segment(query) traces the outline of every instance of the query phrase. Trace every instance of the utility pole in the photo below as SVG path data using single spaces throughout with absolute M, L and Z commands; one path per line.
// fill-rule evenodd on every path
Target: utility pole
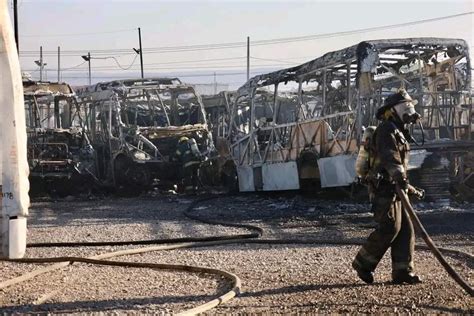
M 138 28 L 139 40 L 140 59 L 141 69 L 141 76 L 142 80 L 144 78 L 143 61 L 143 52 L 142 47 L 141 34 L 141 30 L 142 29 Z
M 88 67 L 89 81 L 89 85 L 91 85 L 91 58 L 90 53 L 89 51 L 87 55 L 82 55 L 81 57 L 86 61 L 88 61 Z
M 47 65 L 48 64 L 43 62 L 42 46 L 40 46 L 40 59 L 34 61 L 36 65 L 38 65 L 40 68 L 40 83 L 43 79 L 43 69 L 45 65 Z
M 40 68 L 40 82 L 42 81 L 43 65 L 43 61 L 42 46 L 40 46 L 40 66 L 39 64 Z
M 18 55 L 19 53 L 19 42 L 18 23 L 18 15 L 17 0 L 13 0 L 14 19 L 14 29 L 15 39 L 17 51 Z
M 143 79 L 144 78 L 143 61 L 142 47 L 141 34 L 141 29 L 139 28 L 138 27 L 139 45 L 139 49 L 133 48 L 133 49 L 136 53 L 140 55 L 141 74 L 141 78 Z
M 247 37 L 247 82 L 250 78 L 250 37 Z
M 216 76 L 216 72 L 214 72 L 214 94 L 217 94 L 217 85 Z
M 60 48 L 58 45 L 58 64 L 57 69 L 58 67 L 57 79 L 58 83 L 59 83 L 61 79 L 60 78 Z

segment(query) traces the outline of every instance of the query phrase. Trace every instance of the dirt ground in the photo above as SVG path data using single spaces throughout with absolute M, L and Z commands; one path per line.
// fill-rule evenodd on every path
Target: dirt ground
M 128 261 L 196 265 L 222 269 L 236 274 L 242 281 L 242 292 L 234 299 L 208 312 L 210 314 L 224 314 L 353 313 L 473 313 L 474 301 L 450 278 L 432 255 L 427 250 L 417 250 L 415 256 L 416 271 L 424 280 L 423 284 L 410 286 L 391 285 L 390 280 L 390 257 L 388 252 L 377 269 L 374 285 L 366 285 L 359 280 L 349 265 L 359 248 L 355 245 L 331 245 L 320 241 L 363 241 L 374 227 L 369 204 L 343 199 L 324 199 L 293 193 L 224 196 L 198 204 L 193 213 L 202 218 L 257 225 L 264 230 L 263 239 L 294 239 L 316 241 L 310 244 L 264 244 L 244 243 L 154 252 L 114 259 Z M 190 308 L 220 295 L 230 289 L 229 281 L 212 275 L 136 268 L 107 267 L 84 264 L 75 264 L 56 271 L 41 275 L 20 284 L 0 289 L 0 311 L 6 313 L 86 313 L 109 312 L 140 314 L 145 313 L 168 314 Z M 247 233 L 245 229 L 200 223 L 186 218 L 182 212 L 196 197 L 165 194 L 156 194 L 134 198 L 107 198 L 48 200 L 36 201 L 32 204 L 28 236 L 28 242 L 70 242 L 134 240 L 225 235 Z M 448 260 L 469 283 L 473 285 L 474 219 L 474 204 L 418 203 L 416 207 L 422 221 L 438 246 L 460 250 L 471 255 L 446 254 Z M 140 246 L 103 246 L 99 247 L 67 247 L 31 248 L 27 249 L 27 257 L 87 256 Z M 2 282 L 39 268 L 45 265 L 0 262 Z

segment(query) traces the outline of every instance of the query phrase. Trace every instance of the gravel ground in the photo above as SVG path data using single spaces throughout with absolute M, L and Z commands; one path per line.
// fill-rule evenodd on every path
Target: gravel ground
M 417 251 L 415 257 L 417 270 L 426 282 L 415 286 L 395 286 L 390 284 L 390 263 L 387 254 L 378 269 L 375 284 L 370 286 L 361 283 L 349 266 L 359 247 L 321 244 L 301 245 L 230 244 L 219 246 L 154 252 L 112 259 L 139 262 L 185 264 L 219 268 L 237 274 L 242 281 L 242 293 L 231 301 L 210 311 L 209 314 L 248 313 L 340 313 L 351 312 L 374 313 L 474 313 L 474 301 L 451 280 L 429 252 Z M 0 311 L 22 313 L 85 313 L 108 312 L 140 314 L 145 313 L 167 314 L 195 306 L 226 292 L 230 286 L 229 281 L 213 275 L 137 268 L 108 267 L 83 264 L 74 265 L 39 276 L 32 280 L 0 290 Z M 132 240 L 185 237 L 196 237 L 243 233 L 247 230 L 198 223 L 185 218 L 181 212 L 191 203 L 192 197 L 160 196 L 128 199 L 111 198 L 81 201 L 76 199 L 34 202 L 29 221 L 29 242 Z M 318 199 L 292 194 L 249 194 L 212 200 L 200 204 L 195 213 L 204 218 L 254 224 L 265 229 L 265 239 L 358 240 L 365 239 L 373 227 L 368 204 Z M 474 250 L 473 234 L 474 204 L 455 205 L 417 204 L 421 219 L 437 244 L 470 253 Z M 110 247 L 28 248 L 27 257 L 73 256 L 89 256 L 118 250 L 129 249 L 133 246 Z M 0 282 L 7 280 L 46 265 L 1 263 Z M 474 260 L 464 256 L 449 256 L 448 260 L 462 276 L 472 284 Z

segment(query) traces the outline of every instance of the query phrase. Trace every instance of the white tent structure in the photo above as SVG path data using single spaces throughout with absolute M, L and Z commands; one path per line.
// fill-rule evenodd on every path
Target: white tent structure
M 7 0 L 0 0 L 0 109 L 1 113 L 0 120 L 0 136 L 1 150 L 0 163 L 2 192 L 1 199 L 1 256 L 12 258 L 20 258 L 24 256 L 26 248 L 26 218 L 28 214 L 29 201 L 28 190 L 29 192 L 27 152 L 27 142 L 22 81 L 20 66 L 11 23 L 8 11 Z

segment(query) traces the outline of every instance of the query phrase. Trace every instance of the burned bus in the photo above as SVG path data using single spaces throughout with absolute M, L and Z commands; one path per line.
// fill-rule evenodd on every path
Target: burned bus
M 27 152 L 30 174 L 31 191 L 33 194 L 38 192 L 57 193 L 62 195 L 80 191 L 90 186 L 88 182 L 93 181 L 95 172 L 94 151 L 87 136 L 84 131 L 83 113 L 80 108 L 74 91 L 67 83 L 40 82 L 25 80 L 23 84 L 27 132 Z
M 449 183 L 463 184 L 473 175 L 464 173 L 463 164 L 466 158 L 473 150 L 472 123 L 471 67 L 468 46 L 464 40 L 437 38 L 409 38 L 365 41 L 353 46 L 329 53 L 298 66 L 252 77 L 239 91 L 232 109 L 230 128 L 231 153 L 240 191 L 275 190 L 289 190 L 298 189 L 307 182 L 316 181 L 322 187 L 346 186 L 353 183 L 356 175 L 354 165 L 363 129 L 368 126 L 377 124 L 375 112 L 383 103 L 385 97 L 404 87 L 412 97 L 418 99 L 417 112 L 422 114 L 421 126 L 412 126 L 412 133 L 419 144 L 412 147 L 412 169 L 426 167 L 419 179 L 427 189 L 427 193 L 440 196 L 446 194 Z
M 194 138 L 203 156 L 211 152 L 214 147 L 211 133 L 208 130 L 205 112 L 201 99 L 192 86 L 184 84 L 177 78 L 146 78 L 114 81 L 101 83 L 81 89 L 78 93 L 81 100 L 81 106 L 86 110 L 87 132 L 97 153 L 97 177 L 106 185 L 123 191 L 140 192 L 150 187 L 153 183 L 167 185 L 174 183 L 179 179 L 179 164 L 173 161 L 179 139 L 183 137 Z
M 230 156 L 228 139 L 230 135 L 230 129 L 229 131 L 231 108 L 234 102 L 236 93 L 235 91 L 223 91 L 214 95 L 203 95 L 202 98 L 204 106 L 206 111 L 209 128 L 212 132 L 213 138 L 215 144 L 217 156 L 213 157 L 212 164 L 213 162 L 212 168 L 207 169 L 206 178 L 209 183 L 216 185 L 223 185 L 236 192 L 235 166 L 233 162 L 227 158 Z

